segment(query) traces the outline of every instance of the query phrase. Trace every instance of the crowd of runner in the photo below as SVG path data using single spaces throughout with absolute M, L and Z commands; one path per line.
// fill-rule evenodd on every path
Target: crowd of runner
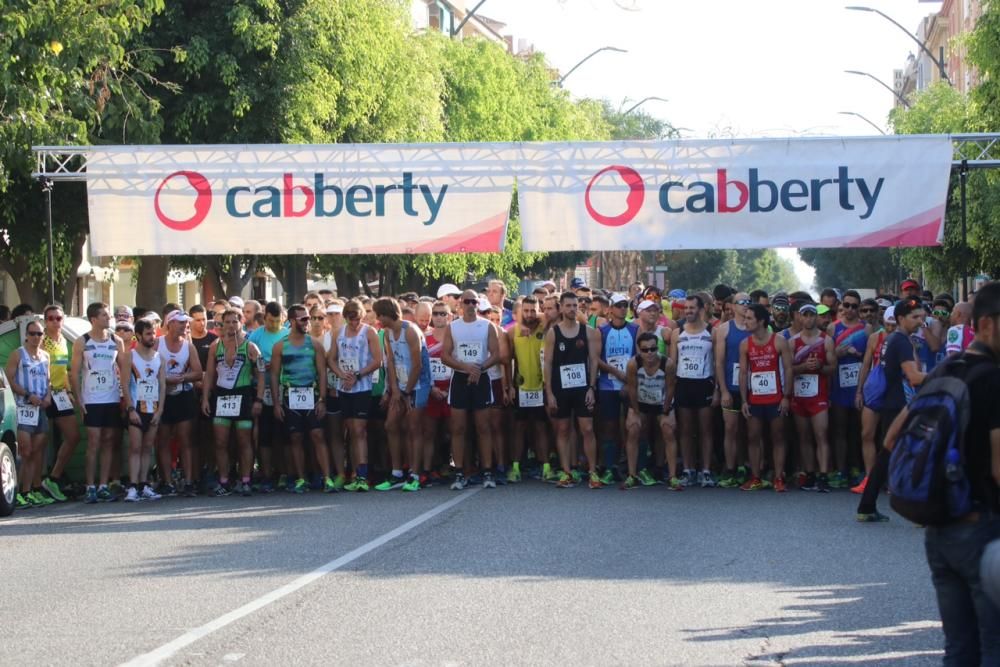
M 169 303 L 158 312 L 92 303 L 85 312 L 92 328 L 71 346 L 62 332 L 64 310 L 52 304 L 26 326 L 24 345 L 11 354 L 6 370 L 18 402 L 20 508 L 64 502 L 76 489 L 65 473 L 80 440 L 76 412 L 87 429 L 83 498 L 86 503 L 182 496 L 309 491 L 416 491 L 432 485 L 497 487 L 531 478 L 565 488 L 709 487 L 773 492 L 850 490 L 863 494 L 858 520 L 884 521 L 874 504 L 885 473 L 879 473 L 879 438 L 936 363 L 970 344 L 972 304 L 922 291 L 913 279 L 902 283 L 899 294 L 864 299 L 855 291 L 823 290 L 817 303 L 807 292 L 766 294 L 718 285 L 713 292 L 664 291 L 636 283 L 619 293 L 593 290 L 576 278 L 565 292 L 549 280 L 511 300 L 502 281 L 491 281 L 483 294 L 446 283 L 432 296 L 339 299 L 331 292 L 310 292 L 300 305 L 260 304 L 235 297 L 186 310 Z M 51 441 L 56 453 L 47 472 L 45 452 Z

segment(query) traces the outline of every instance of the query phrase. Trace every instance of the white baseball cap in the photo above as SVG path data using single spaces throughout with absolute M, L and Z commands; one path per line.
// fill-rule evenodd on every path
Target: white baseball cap
M 440 286 L 437 292 L 437 298 L 439 299 L 447 295 L 461 295 L 462 291 L 457 286 L 453 284 L 448 283 Z
M 487 312 L 492 309 L 492 305 L 486 297 L 479 297 L 477 308 L 478 312 Z
M 328 314 L 339 314 L 343 312 L 343 305 L 338 303 L 332 303 L 326 306 L 325 311 Z
M 648 299 L 640 302 L 636 308 L 636 312 L 642 312 L 647 309 L 656 305 L 656 302 Z
M 894 310 L 894 306 L 889 306 L 885 311 L 883 318 L 884 321 L 890 323 L 895 324 L 896 320 Z
M 244 302 L 241 297 L 237 296 L 233 296 L 228 298 L 228 303 L 237 308 L 242 308 L 244 306 Z
M 613 305 L 618 303 L 625 302 L 629 301 L 628 297 L 620 293 L 612 293 L 608 300 L 609 304 Z
M 173 310 L 167 314 L 164 323 L 166 326 L 173 322 L 179 322 L 184 323 L 189 322 L 191 318 L 187 314 L 180 310 Z

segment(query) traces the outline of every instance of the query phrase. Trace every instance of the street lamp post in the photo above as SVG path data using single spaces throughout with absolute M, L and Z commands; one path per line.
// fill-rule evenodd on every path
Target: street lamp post
M 668 102 L 667 99 L 654 96 L 649 96 L 644 98 L 632 106 L 621 115 L 626 116 L 632 112 L 647 101 L 651 101 Z
M 609 46 L 604 46 L 593 51 L 577 63 L 561 77 L 556 81 L 556 85 L 561 86 L 567 77 L 588 60 L 598 53 L 605 51 L 613 51 L 621 53 L 627 53 L 627 50 Z
M 880 134 L 884 135 L 887 133 L 878 126 L 878 125 L 863 115 L 859 113 L 851 111 L 839 111 L 838 114 L 845 115 L 850 115 L 859 118 L 867 123 L 877 130 Z
M 952 86 L 952 82 L 946 73 L 943 54 L 939 60 L 927 47 L 925 43 L 920 41 L 915 35 L 902 25 L 881 11 L 877 9 L 865 6 L 845 6 L 847 10 L 875 13 L 887 20 L 905 33 L 918 44 L 919 48 L 925 53 L 938 68 L 942 79 Z
M 462 20 L 455 28 L 451 30 L 451 37 L 458 35 L 466 23 L 475 15 L 477 10 L 487 1 L 485 0 L 480 0 L 471 10 L 467 12 Z
M 843 70 L 847 73 L 860 76 L 864 76 L 870 78 L 891 92 L 900 102 L 905 108 L 910 108 L 910 103 L 893 88 L 880 79 L 869 73 L 855 70 Z

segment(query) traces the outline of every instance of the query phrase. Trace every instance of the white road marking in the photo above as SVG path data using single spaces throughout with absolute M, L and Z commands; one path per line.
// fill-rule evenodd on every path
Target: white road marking
M 199 627 L 192 629 L 173 640 L 147 653 L 139 655 L 123 664 L 123 667 L 151 667 L 159 664 L 182 649 L 238 620 L 255 612 L 308 585 L 324 576 L 345 566 L 394 539 L 410 531 L 476 494 L 483 487 L 479 487 L 464 492 L 390 531 L 298 578 L 283 586 L 261 596 Z

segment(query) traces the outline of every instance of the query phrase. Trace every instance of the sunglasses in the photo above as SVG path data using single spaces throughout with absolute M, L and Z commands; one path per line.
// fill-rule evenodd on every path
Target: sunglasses
M 946 317 L 950 315 L 951 314 L 947 311 L 941 310 L 935 310 L 931 312 L 933 313 L 932 314 L 937 317 Z
M 627 302 L 619 302 L 611 305 L 613 306 L 611 307 L 618 308 L 624 308 L 628 306 Z
M 346 319 L 351 320 L 356 320 L 361 318 L 361 314 L 357 312 L 352 312 L 348 314 L 345 314 Z
M 786 306 L 771 306 L 772 310 L 776 312 L 781 312 L 783 313 L 788 312 L 789 308 Z
M 849 302 L 843 302 L 842 307 L 846 309 L 855 310 L 859 309 L 860 305 L 860 304 Z
M 59 322 L 63 320 L 63 316 L 50 316 L 45 318 L 48 321 Z
M 462 303 L 465 305 L 477 305 L 478 303 L 478 299 L 462 299 Z
M 442 317 L 448 316 L 449 314 L 448 312 L 440 311 L 435 311 L 437 312 L 432 312 L 432 316 L 437 317 L 439 316 Z
M 311 316 L 311 321 L 324 321 L 325 317 L 323 316 Z
M 42 332 L 28 331 L 27 333 L 26 331 L 26 336 L 35 337 L 40 337 L 44 334 Z
M 860 311 L 863 314 L 870 314 L 874 312 L 875 311 L 871 308 L 861 308 Z
M 657 347 L 641 347 L 639 349 L 641 353 L 653 353 L 657 352 Z
M 301 316 L 303 317 L 294 318 L 299 322 L 309 322 L 311 317 L 307 316 Z
M 743 306 L 747 306 L 751 305 L 752 301 L 749 299 L 741 299 L 734 302 L 737 305 Z

